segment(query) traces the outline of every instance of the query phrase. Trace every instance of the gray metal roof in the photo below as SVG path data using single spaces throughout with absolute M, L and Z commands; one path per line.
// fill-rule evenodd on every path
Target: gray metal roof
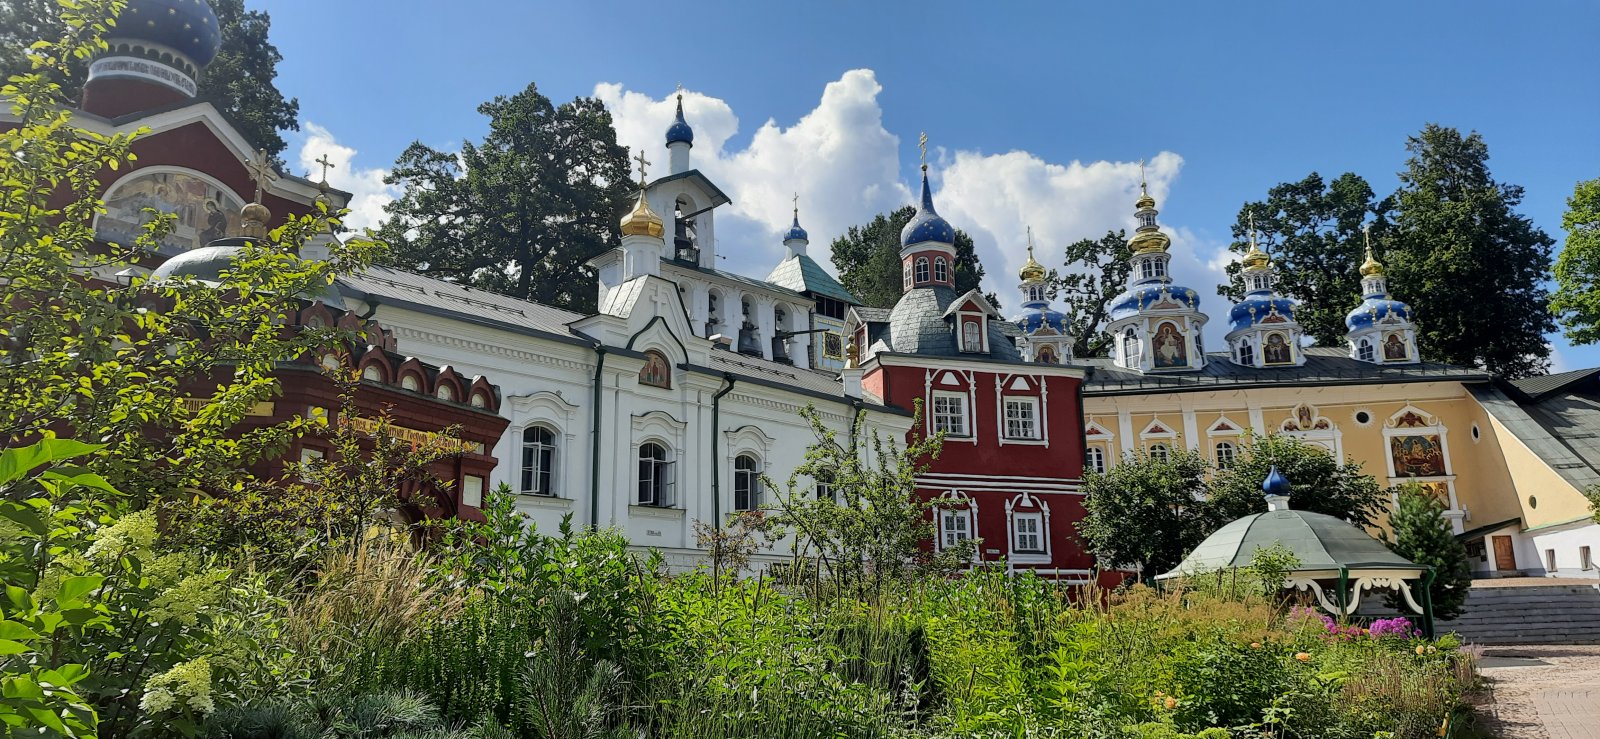
M 811 299 L 802 295 L 796 290 L 784 286 L 738 274 L 713 268 L 702 267 L 693 262 L 671 258 L 663 258 L 663 262 L 680 268 L 718 277 L 755 288 L 761 290 L 791 295 L 796 299 L 809 301 Z
M 1258 550 L 1279 543 L 1291 550 L 1300 561 L 1296 571 L 1308 572 L 1347 569 L 1425 569 L 1393 552 L 1354 524 L 1328 515 L 1290 509 L 1248 515 L 1227 524 L 1209 536 L 1171 572 L 1159 575 L 1158 579 L 1199 574 L 1205 572 L 1249 566 Z
M 1513 387 L 1533 400 L 1537 400 L 1542 396 L 1592 378 L 1600 372 L 1600 368 L 1589 368 L 1554 374 L 1550 374 L 1524 378 L 1508 381 Z
M 952 288 L 941 286 L 914 288 L 904 294 L 891 312 L 888 341 L 889 349 L 895 353 L 934 356 L 985 358 L 1003 361 L 1020 361 L 1021 356 L 1012 340 L 999 326 L 1000 320 L 988 320 L 988 342 L 990 351 L 985 353 L 962 352 L 958 348 L 952 321 L 944 317 L 948 309 L 959 297 Z
M 887 309 L 858 305 L 851 308 L 863 322 L 872 323 L 883 323 L 889 321 L 892 313 L 891 309 Z
M 662 184 L 679 180 L 690 179 L 694 180 L 713 195 L 712 207 L 731 203 L 731 199 L 722 190 L 696 169 L 691 169 L 680 173 L 664 176 L 648 184 L 645 189 L 652 190 Z
M 1085 395 L 1115 395 L 1214 390 L 1223 387 L 1279 386 L 1288 385 L 1382 384 L 1437 381 L 1487 382 L 1492 376 L 1480 369 L 1437 363 L 1423 363 L 1407 365 L 1377 365 L 1352 359 L 1343 348 L 1311 347 L 1304 350 L 1307 360 L 1304 366 L 1257 369 L 1235 365 L 1226 353 L 1207 354 L 1207 364 L 1197 372 L 1162 374 L 1145 374 L 1115 366 L 1109 358 L 1076 358 L 1075 363 L 1092 369 L 1083 388 Z
M 743 355 L 728 351 L 718 350 L 711 353 L 710 368 L 720 372 L 728 372 L 743 378 L 779 384 L 784 387 L 790 387 L 814 394 L 828 395 L 842 402 L 845 398 L 841 384 L 835 374 L 778 363 L 762 358 Z
M 341 276 L 335 281 L 342 294 L 364 300 L 484 323 L 497 324 L 514 330 L 527 329 L 556 337 L 579 339 L 568 327 L 568 323 L 583 318 L 582 314 L 386 267 L 370 267 L 358 274 Z
M 1481 405 L 1548 466 L 1580 491 L 1600 482 L 1600 400 L 1588 393 L 1572 392 L 1549 395 L 1537 402 L 1520 403 L 1496 385 L 1468 386 Z
M 861 302 L 822 268 L 820 264 L 806 255 L 799 255 L 784 259 L 767 277 L 767 282 L 797 292 L 809 292 L 854 305 Z

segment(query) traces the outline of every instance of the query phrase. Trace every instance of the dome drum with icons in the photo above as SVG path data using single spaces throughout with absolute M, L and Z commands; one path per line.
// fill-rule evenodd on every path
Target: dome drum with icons
M 1249 249 L 1241 260 L 1240 279 L 1246 290 L 1245 298 L 1232 307 L 1229 314 L 1229 330 L 1225 337 L 1233 364 L 1241 366 L 1259 368 L 1278 366 L 1301 366 L 1307 361 L 1302 347 L 1303 329 L 1295 318 L 1295 302 L 1278 294 L 1275 289 L 1276 271 L 1270 256 L 1258 247 L 1252 213 L 1249 231 Z
M 1019 272 L 1019 289 L 1024 297 L 1022 313 L 1011 320 L 1019 328 L 1022 334 L 1018 341 L 1018 347 L 1026 360 L 1043 363 L 1059 363 L 1071 359 L 1071 317 L 1050 307 L 1050 290 L 1048 284 L 1048 271 L 1034 258 L 1031 226 L 1027 238 L 1027 260 Z
M 1411 306 L 1390 296 L 1387 290 L 1387 278 L 1382 264 L 1374 258 L 1369 239 L 1366 250 L 1366 258 L 1359 270 L 1362 277 L 1362 302 L 1346 316 L 1346 338 L 1351 358 L 1375 364 L 1413 364 L 1421 361 L 1416 346 L 1416 327 Z
M 1159 230 L 1155 198 L 1148 193 L 1146 182 L 1141 181 L 1140 194 L 1135 204 L 1136 233 L 1129 241 L 1129 273 L 1127 289 L 1108 302 L 1106 331 L 1110 336 L 1112 358 L 1117 366 L 1139 372 L 1190 372 L 1204 368 L 1206 361 L 1201 333 L 1208 317 L 1201 311 L 1198 291 L 1172 283 L 1168 268 L 1170 263 L 1170 239 Z

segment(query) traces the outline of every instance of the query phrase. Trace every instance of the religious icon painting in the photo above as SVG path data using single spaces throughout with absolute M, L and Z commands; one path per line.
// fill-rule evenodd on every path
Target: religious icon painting
M 1383 345 L 1383 353 L 1385 361 L 1392 361 L 1405 360 L 1409 358 L 1409 353 L 1403 335 L 1397 332 L 1386 335 Z
M 243 202 L 230 191 L 224 190 L 197 176 L 178 171 L 166 171 L 128 176 L 114 184 L 105 202 L 105 210 L 96 223 L 97 239 L 130 246 L 143 232 L 144 226 L 151 218 L 146 209 L 173 215 L 172 230 L 160 239 L 161 250 L 174 253 L 199 248 L 228 235 L 238 224 Z
M 671 385 L 671 368 L 669 363 L 663 355 L 653 350 L 646 352 L 646 363 L 639 373 L 639 382 L 644 385 L 670 389 Z
M 1263 357 L 1265 364 L 1273 365 L 1294 364 L 1292 349 L 1288 342 L 1286 335 L 1282 333 L 1269 334 L 1263 347 Z
M 1395 436 L 1390 439 L 1392 461 L 1396 475 L 1402 477 L 1428 477 L 1443 476 L 1447 474 L 1441 443 L 1438 434 Z
M 1188 366 L 1187 351 L 1184 335 L 1175 323 L 1169 321 L 1160 323 L 1152 339 L 1153 363 L 1155 368 L 1180 368 Z

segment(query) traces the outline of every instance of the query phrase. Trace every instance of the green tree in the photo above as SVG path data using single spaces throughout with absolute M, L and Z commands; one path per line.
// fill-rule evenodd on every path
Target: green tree
M 1126 230 L 1109 231 L 1099 240 L 1083 239 L 1066 246 L 1064 261 L 1065 271 L 1050 276 L 1052 288 L 1065 295 L 1067 314 L 1073 316 L 1072 331 L 1074 338 L 1073 353 L 1075 357 L 1100 357 L 1108 355 L 1112 341 L 1103 329 L 1111 299 L 1124 291 L 1131 268 L 1128 258 Z
M 1542 372 L 1547 366 L 1550 349 L 1543 336 L 1556 329 L 1545 284 L 1549 279 L 1553 239 L 1513 209 L 1522 201 L 1523 187 L 1494 181 L 1487 166 L 1488 148 L 1478 132 L 1463 135 L 1455 129 L 1429 123 L 1418 135 L 1409 138 L 1407 169 L 1400 173 L 1401 187 L 1391 198 L 1393 229 L 1384 237 L 1382 259 L 1387 263 L 1390 291 L 1419 311 L 1420 350 L 1425 359 L 1482 368 L 1511 378 Z
M 1254 221 L 1259 246 L 1273 257 L 1277 271 L 1277 289 L 1284 295 L 1302 301 L 1294 313 L 1297 320 L 1321 346 L 1343 346 L 1346 314 L 1360 301 L 1360 277 L 1357 270 L 1364 258 L 1363 223 L 1376 212 L 1373 190 L 1363 178 L 1348 172 L 1328 183 L 1315 171 L 1300 181 L 1281 183 L 1270 188 L 1264 201 L 1247 202 L 1241 209 L 1232 231 L 1235 240 L 1229 248 L 1240 255 L 1248 251 L 1251 216 Z M 1237 278 L 1241 265 L 1236 261 L 1227 265 L 1228 284 L 1218 286 L 1218 293 L 1237 302 L 1245 292 Z
M 819 571 L 861 596 L 877 596 L 886 585 L 907 583 L 918 577 L 946 574 L 972 561 L 974 550 L 970 540 L 959 546 L 929 549 L 936 532 L 933 517 L 939 504 L 918 494 L 916 480 L 943 447 L 943 434 L 910 440 L 902 447 L 892 438 L 886 439 L 867 426 L 865 412 L 858 413 L 843 435 L 828 427 L 814 407 L 801 409 L 815 436 L 803 463 L 794 470 L 779 497 L 775 524 L 793 531 L 796 564 L 816 560 Z M 919 400 L 912 426 L 919 429 L 922 407 Z M 769 479 L 764 485 L 777 489 Z
M 1451 523 L 1444 517 L 1445 506 L 1415 483 L 1400 486 L 1398 506 L 1391 517 L 1392 536 L 1385 534 L 1385 542 L 1392 551 L 1420 565 L 1431 567 L 1435 570 L 1435 578 L 1430 589 L 1435 617 L 1446 620 L 1454 619 L 1462 613 L 1472 579 L 1468 556 L 1463 543 L 1455 536 Z
M 460 152 L 440 151 L 416 141 L 401 156 L 385 182 L 403 187 L 403 196 L 386 206 L 389 217 L 379 232 L 394 247 L 390 263 L 420 273 L 581 312 L 593 311 L 597 299 L 586 262 L 618 243 L 620 207 L 631 191 L 626 149 L 617 143 L 611 115 L 597 98 L 581 98 L 556 106 L 531 83 L 523 92 L 484 103 L 477 110 L 489 118 L 490 132 L 481 143 L 466 142 Z
M 1173 450 L 1164 458 L 1141 455 L 1125 459 L 1102 474 L 1088 472 L 1083 482 L 1085 517 L 1076 524 L 1079 534 L 1102 567 L 1136 568 L 1145 580 L 1172 569 L 1215 528 L 1218 522 L 1203 496 L 1208 463 L 1200 455 L 1184 450 Z
M 246 9 L 243 0 L 209 0 L 217 16 L 221 30 L 221 45 L 217 57 L 204 70 L 199 81 L 199 98 L 211 101 L 236 124 L 246 139 L 276 158 L 287 146 L 280 131 L 298 129 L 298 100 L 284 97 L 273 82 L 282 56 L 269 38 L 271 20 L 267 11 Z M 67 29 L 58 13 L 60 0 L 6 0 L 0 3 L 0 80 L 31 70 L 26 48 L 35 40 L 60 38 Z M 69 100 L 79 100 L 87 72 L 87 57 L 47 72 Z
M 1554 272 L 1557 289 L 1551 301 L 1551 309 L 1558 316 L 1568 338 L 1577 344 L 1590 344 L 1600 340 L 1600 178 L 1577 182 L 1563 218 L 1563 227 L 1567 232 L 1566 243 L 1555 261 Z
M 1234 462 L 1214 476 L 1208 485 L 1209 503 L 1219 524 L 1267 510 L 1261 486 L 1272 467 L 1276 466 L 1292 485 L 1291 507 L 1298 509 L 1334 516 L 1368 527 L 1377 526 L 1386 507 L 1387 498 L 1373 477 L 1363 473 L 1360 463 L 1347 459 L 1343 464 L 1324 449 L 1290 436 L 1275 434 L 1264 436 L 1248 436 L 1243 439 Z
M 878 214 L 865 226 L 850 226 L 844 235 L 837 237 L 831 244 L 832 259 L 840 277 L 840 283 L 870 307 L 892 308 L 903 293 L 900 232 L 918 211 L 912 206 L 906 206 L 886 214 Z M 980 287 L 985 271 L 977 256 L 973 240 L 964 231 L 957 229 L 954 245 L 956 253 L 954 268 L 955 290 L 959 295 Z M 998 311 L 1001 306 L 996 295 L 989 293 L 985 296 Z

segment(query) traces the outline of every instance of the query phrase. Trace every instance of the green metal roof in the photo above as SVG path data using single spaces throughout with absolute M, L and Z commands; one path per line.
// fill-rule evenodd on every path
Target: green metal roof
M 801 293 L 807 292 L 841 301 L 851 305 L 860 305 L 861 301 L 852 294 L 822 268 L 817 262 L 805 254 L 785 259 L 767 276 L 767 282 Z
M 1396 554 L 1356 525 L 1328 515 L 1290 509 L 1254 514 L 1236 520 L 1220 528 L 1205 540 L 1172 571 L 1157 577 L 1161 579 L 1199 574 L 1204 572 L 1250 566 L 1257 550 L 1279 543 L 1291 550 L 1301 562 L 1296 572 L 1339 570 L 1406 569 L 1420 571 L 1424 568 Z

